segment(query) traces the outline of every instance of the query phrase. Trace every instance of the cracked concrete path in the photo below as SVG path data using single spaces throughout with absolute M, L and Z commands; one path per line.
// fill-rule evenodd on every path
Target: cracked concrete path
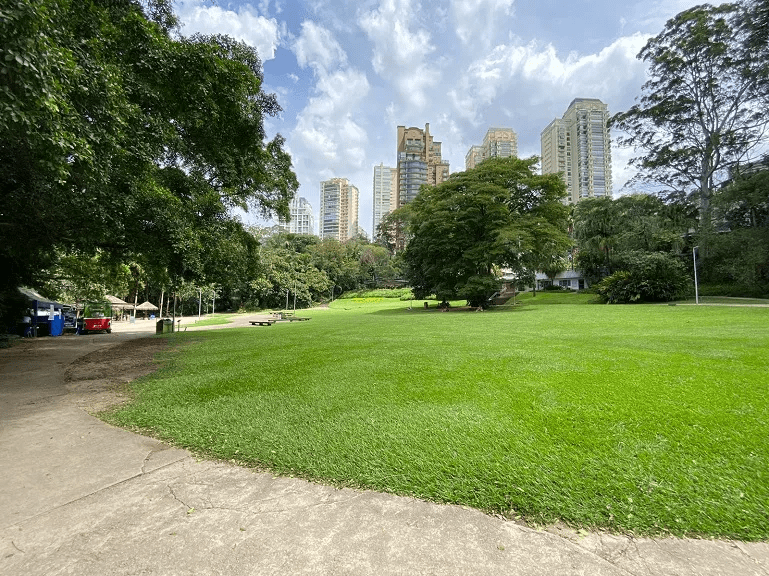
M 412 574 L 607 575 L 769 575 L 769 544 L 675 539 L 649 540 L 557 529 L 538 531 L 472 510 L 372 492 L 336 488 L 260 473 L 225 463 L 196 460 L 185 451 L 107 425 L 87 414 L 64 384 L 64 367 L 85 353 L 143 334 L 126 330 L 117 334 L 39 339 L 0 353 L 0 576 L 69 574 L 88 575 Z

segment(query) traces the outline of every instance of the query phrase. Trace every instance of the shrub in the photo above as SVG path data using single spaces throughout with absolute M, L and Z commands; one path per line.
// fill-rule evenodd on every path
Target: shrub
M 389 298 L 404 300 L 409 300 L 413 298 L 413 294 L 411 288 L 398 288 L 394 289 L 376 289 L 372 290 L 364 289 L 353 291 L 348 291 L 338 297 L 341 299 L 359 299 L 363 298 L 368 299 L 380 299 Z
M 596 292 L 603 301 L 609 303 L 658 302 L 671 301 L 685 294 L 689 287 L 689 279 L 683 264 L 672 255 L 660 252 L 647 253 L 639 252 L 629 252 L 624 255 L 623 269 L 605 278 L 595 287 Z

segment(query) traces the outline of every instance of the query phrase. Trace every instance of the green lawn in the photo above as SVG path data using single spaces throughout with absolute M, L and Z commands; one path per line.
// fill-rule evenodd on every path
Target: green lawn
M 200 320 L 194 322 L 193 326 L 200 326 L 223 325 L 228 324 L 232 322 L 232 315 L 224 315 L 220 314 L 216 315 L 207 316 Z
M 516 306 L 482 312 L 442 312 L 399 301 L 375 302 L 336 301 L 330 310 L 301 311 L 313 321 L 254 328 L 168 335 L 173 341 L 191 344 L 173 348 L 167 369 L 136 384 L 136 401 L 107 418 L 118 424 L 143 429 L 200 453 L 336 484 L 363 487 L 471 506 L 540 524 L 561 520 L 578 527 L 594 527 L 646 535 L 669 533 L 754 540 L 769 538 L 769 309 L 652 305 L 616 306 L 573 304 L 548 305 L 564 295 L 540 293 Z

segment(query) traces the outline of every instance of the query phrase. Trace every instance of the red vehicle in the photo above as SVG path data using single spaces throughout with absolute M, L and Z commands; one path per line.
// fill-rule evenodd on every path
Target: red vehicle
M 83 316 L 77 320 L 77 332 L 80 334 L 86 334 L 90 332 L 102 332 L 111 333 L 111 322 L 112 312 L 110 302 L 99 302 L 97 303 L 89 303 L 84 306 L 83 311 Z

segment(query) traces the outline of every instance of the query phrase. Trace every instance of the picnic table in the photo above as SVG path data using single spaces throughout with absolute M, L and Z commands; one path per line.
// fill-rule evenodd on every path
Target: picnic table
M 286 321 L 290 322 L 299 321 L 307 321 L 311 319 L 307 317 L 297 317 L 294 312 L 274 312 L 272 317 L 276 318 L 276 321 Z

